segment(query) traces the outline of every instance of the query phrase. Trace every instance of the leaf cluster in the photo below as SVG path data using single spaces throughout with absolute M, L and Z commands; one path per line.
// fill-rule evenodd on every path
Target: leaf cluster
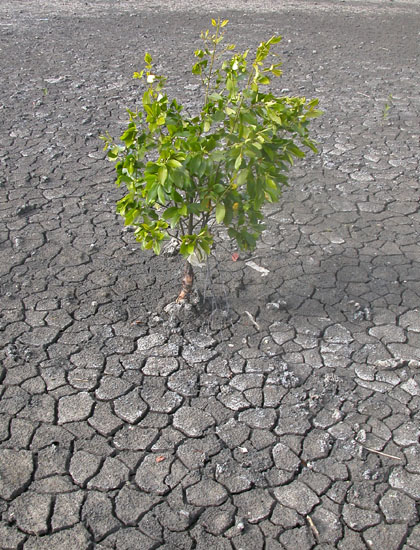
M 109 135 L 103 137 L 109 160 L 115 162 L 117 186 L 125 185 L 127 193 L 117 204 L 117 211 L 124 217 L 126 225 L 134 226 L 136 239 L 146 248 L 159 254 L 163 241 L 170 237 L 177 239 L 180 253 L 192 263 L 201 263 L 211 252 L 215 224 L 224 224 L 241 249 L 253 249 L 264 226 L 263 203 L 279 201 L 284 186 L 288 185 L 287 171 L 296 159 L 303 158 L 308 148 L 316 152 L 315 143 L 310 139 L 308 126 L 311 119 L 318 116 L 317 100 L 308 100 L 304 97 L 277 96 L 270 91 L 271 80 L 282 76 L 281 65 L 270 49 L 282 39 L 276 35 L 259 45 L 252 60 L 248 50 L 238 54 L 234 45 L 221 46 L 228 21 L 212 19 L 212 29 L 201 32 L 202 46 L 196 50 L 192 73 L 199 78 L 203 88 L 203 101 L 199 114 L 190 116 L 175 99 L 170 100 L 164 91 L 165 77 L 156 74 L 150 53 L 145 54 L 145 69 L 133 76 L 146 82 L 140 109 L 128 112 L 130 121 L 120 140 L 123 144 L 116 144 Z

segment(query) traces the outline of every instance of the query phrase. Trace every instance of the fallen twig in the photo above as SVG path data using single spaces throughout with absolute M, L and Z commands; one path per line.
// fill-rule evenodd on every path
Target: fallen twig
M 359 443 L 360 444 L 362 448 L 366 449 L 366 450 L 389 458 L 397 460 L 402 461 L 403 459 L 399 457 L 386 453 L 370 448 L 367 447 Z
M 310 516 L 306 516 L 306 519 L 310 527 L 317 542 L 319 542 L 320 536 L 320 534 L 318 530 Z
M 260 331 L 260 327 L 259 325 L 254 318 L 248 311 L 244 311 L 244 313 L 248 316 L 252 323 L 257 329 L 259 331 Z

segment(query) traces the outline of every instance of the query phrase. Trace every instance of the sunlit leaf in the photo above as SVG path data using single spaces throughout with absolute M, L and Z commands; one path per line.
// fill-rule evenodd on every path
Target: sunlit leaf
M 224 219 L 226 211 L 224 204 L 220 203 L 219 202 L 216 206 L 216 212 L 215 214 L 217 223 L 221 223 Z

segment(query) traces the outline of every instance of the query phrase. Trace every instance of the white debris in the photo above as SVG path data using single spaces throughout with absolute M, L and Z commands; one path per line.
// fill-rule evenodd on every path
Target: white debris
M 268 275 L 269 274 L 269 270 L 263 267 L 258 265 L 254 262 L 253 261 L 250 261 L 246 262 L 246 265 L 259 272 L 260 272 L 262 277 L 264 277 Z

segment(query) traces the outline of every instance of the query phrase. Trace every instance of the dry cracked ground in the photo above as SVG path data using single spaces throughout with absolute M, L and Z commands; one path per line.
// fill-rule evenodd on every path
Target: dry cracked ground
M 420 9 L 418 3 L 361 1 L 209 2 L 201 9 L 186 0 L 142 6 L 140 1 L 0 2 L 0 120 L 1 363 L 0 370 L 0 547 L 4 550 L 153 550 L 227 549 L 242 550 L 420 550 L 420 261 L 419 164 L 420 80 L 419 51 Z M 125 107 L 133 107 L 141 91 L 130 75 L 141 67 L 144 50 L 150 50 L 169 79 L 169 91 L 194 110 L 200 93 L 188 69 L 199 33 L 214 16 L 230 18 L 230 38 L 241 46 L 253 45 L 277 32 L 285 36 L 279 50 L 284 63 L 283 92 L 319 98 L 325 115 L 313 125 L 321 150 L 296 167 L 281 203 L 268 210 L 268 227 L 254 255 L 231 261 L 232 245 L 224 239 L 198 282 L 206 303 L 182 316 L 168 316 L 163 308 L 176 294 L 182 267 L 177 258 L 155 257 L 141 251 L 113 211 L 118 192 L 97 136 L 107 130 L 118 136 L 125 120 Z

